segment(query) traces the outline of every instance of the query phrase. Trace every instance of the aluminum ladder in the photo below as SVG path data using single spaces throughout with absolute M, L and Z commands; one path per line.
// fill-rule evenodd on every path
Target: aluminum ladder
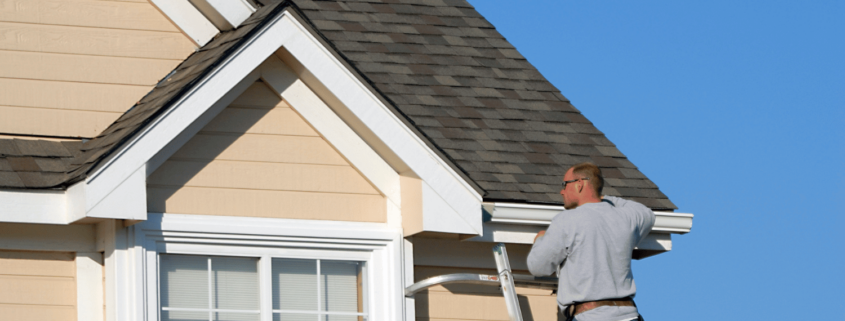
M 498 275 L 491 275 L 467 273 L 459 273 L 442 275 L 429 278 L 415 283 L 409 286 L 405 290 L 405 297 L 413 297 L 416 293 L 436 285 L 455 283 L 493 285 L 499 285 L 504 297 L 510 320 L 513 321 L 523 321 L 517 295 L 515 289 L 515 284 L 522 286 L 547 289 L 557 289 L 558 278 L 546 277 L 536 277 L 529 275 L 513 275 L 509 262 L 505 245 L 502 242 L 494 246 L 492 250 L 496 265 Z

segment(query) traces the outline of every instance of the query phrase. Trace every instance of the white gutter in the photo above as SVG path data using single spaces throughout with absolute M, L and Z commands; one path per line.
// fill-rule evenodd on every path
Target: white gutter
M 485 242 L 500 242 L 518 244 L 533 244 L 535 235 L 548 227 L 553 217 L 565 209 L 561 206 L 538 205 L 511 203 L 484 203 L 485 216 L 489 215 L 483 224 L 483 235 L 468 239 L 468 241 Z M 684 234 L 690 232 L 692 225 L 693 214 L 664 212 L 654 212 L 656 216 L 656 221 L 651 233 L 635 248 L 634 257 L 639 259 L 672 250 L 671 234 Z
M 487 203 L 484 208 L 492 215 L 490 222 L 512 224 L 548 226 L 555 215 L 565 210 L 563 206 L 534 205 L 530 204 L 506 203 Z M 693 214 L 683 213 L 661 212 L 654 212 L 656 217 L 655 225 L 652 230 L 653 233 L 663 233 L 684 234 L 690 232 L 692 226 Z

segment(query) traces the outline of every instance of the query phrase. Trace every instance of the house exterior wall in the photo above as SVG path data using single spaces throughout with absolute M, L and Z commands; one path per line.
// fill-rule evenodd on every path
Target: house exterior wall
M 386 199 L 325 140 L 288 105 L 261 82 L 257 82 L 225 109 L 148 178 L 148 208 L 149 212 L 282 218 L 371 222 L 386 222 Z
M 68 321 L 77 319 L 76 304 L 76 270 L 73 253 L 63 252 L 33 252 L 0 250 L 0 307 L 0 319 L 25 321 L 30 320 L 45 320 Z
M 436 286 L 415 295 L 415 308 L 416 320 L 421 321 L 459 320 L 463 321 L 476 320 L 509 320 L 505 301 L 499 288 L 494 286 L 456 284 Z M 414 278 L 416 282 L 435 276 L 454 273 L 474 273 L 496 275 L 495 263 L 492 253 L 493 243 L 462 241 L 454 239 L 430 239 L 414 237 Z M 517 291 L 524 320 L 547 321 L 557 321 L 556 311 L 557 307 L 556 297 L 551 290 L 517 287 Z M 511 268 L 518 274 L 529 274 L 525 262 L 530 246 L 508 243 L 507 248 Z
M 103 130 L 144 95 L 162 78 L 194 50 L 195 45 L 149 2 L 141 0 L 125 1 L 81 0 L 0 0 L 0 133 L 7 134 L 76 137 L 93 137 Z

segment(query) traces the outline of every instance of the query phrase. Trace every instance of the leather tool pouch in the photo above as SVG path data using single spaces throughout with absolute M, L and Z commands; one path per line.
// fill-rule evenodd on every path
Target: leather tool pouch
M 573 304 L 569 306 L 568 305 L 567 309 L 563 310 L 558 309 L 558 321 L 573 321 L 574 319 L 574 310 L 575 304 Z

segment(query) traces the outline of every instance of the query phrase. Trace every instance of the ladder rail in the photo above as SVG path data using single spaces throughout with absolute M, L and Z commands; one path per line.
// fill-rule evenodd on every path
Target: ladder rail
M 512 270 L 511 270 L 505 246 L 502 242 L 493 247 L 493 253 L 496 263 L 502 290 L 504 297 L 510 320 L 513 321 L 523 321 L 521 310 L 515 288 Z

